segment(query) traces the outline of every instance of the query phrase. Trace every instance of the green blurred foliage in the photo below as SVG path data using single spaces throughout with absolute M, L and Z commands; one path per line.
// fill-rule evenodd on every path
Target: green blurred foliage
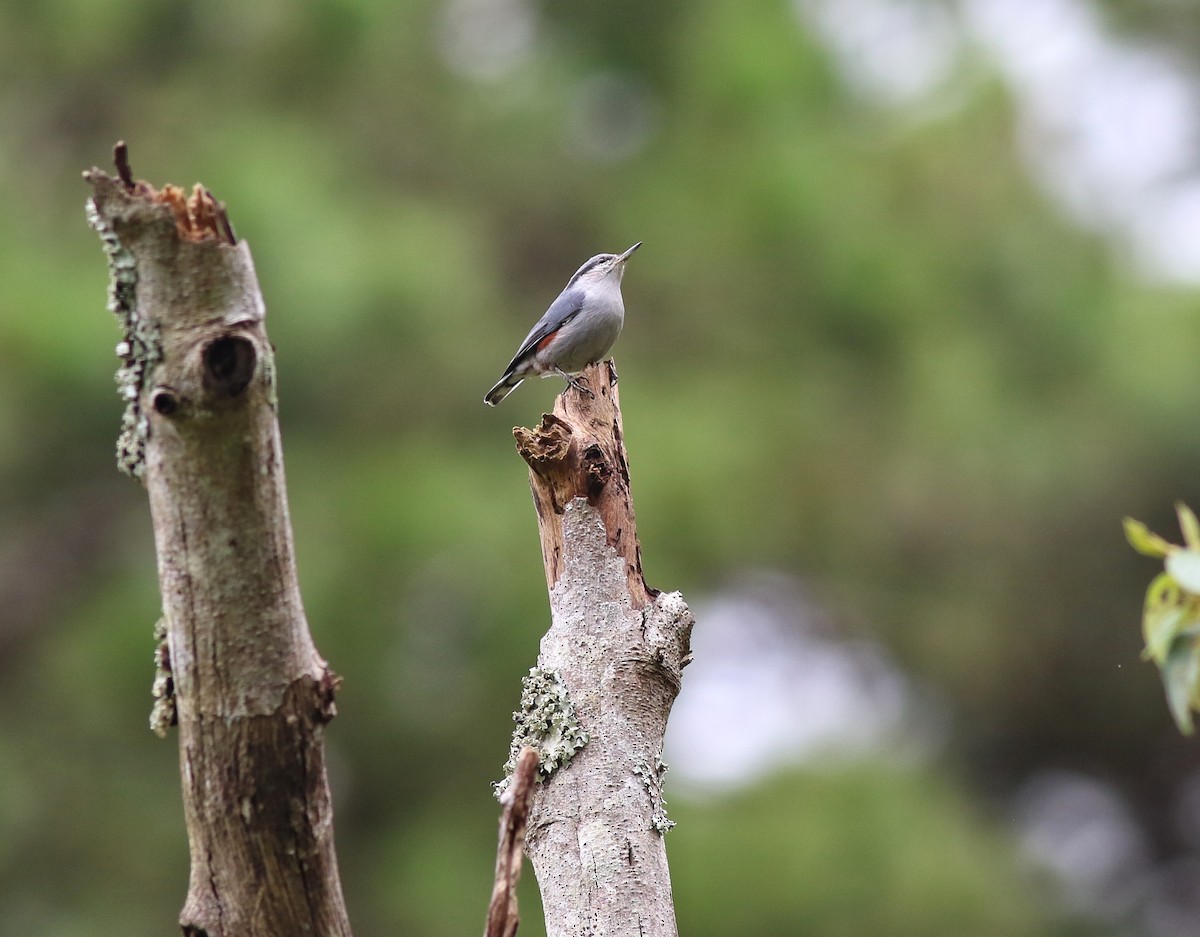
M 279 357 L 281 415 L 303 592 L 318 647 L 347 680 L 329 740 L 343 880 L 357 932 L 463 933 L 482 922 L 493 858 L 496 810 L 489 788 L 506 756 L 511 712 L 547 617 L 536 525 L 508 430 L 548 409 L 558 384 L 527 383 L 496 413 L 480 401 L 527 327 L 587 255 L 645 241 L 626 279 L 627 327 L 616 349 L 647 576 L 696 600 L 745 567 L 771 567 L 803 577 L 846 629 L 874 637 L 951 704 L 956 729 L 946 763 L 924 776 L 880 768 L 780 778 L 722 802 L 670 798 L 680 826 L 669 842 L 686 933 L 1067 933 L 1021 886 L 1008 840 L 973 798 L 1002 795 L 1035 768 L 1063 764 L 1099 772 L 1133 797 L 1152 825 L 1196 754 L 1173 735 L 1151 668 L 1135 667 L 1142 570 L 1130 561 L 1113 523 L 1127 513 L 1164 526 L 1163 504 L 1195 497 L 1196 295 L 1138 284 L 1099 243 L 1048 206 L 1015 157 L 1012 106 L 998 80 L 970 82 L 956 105 L 931 115 L 881 110 L 846 93 L 820 44 L 782 3 L 537 4 L 529 54 L 487 79 L 452 69 L 445 56 L 454 3 L 301 2 L 0 2 L 0 470 L 0 933 L 147 934 L 169 931 L 185 890 L 187 861 L 173 749 L 146 729 L 157 596 L 145 495 L 112 468 L 118 415 L 103 256 L 83 220 L 80 169 L 107 164 L 114 140 L 128 140 L 134 173 L 154 183 L 204 181 L 253 249 Z M 589 149 L 574 128 L 598 80 L 640 107 L 643 135 L 617 156 Z
M 1051 933 L 1038 885 L 1013 871 L 1011 859 L 998 838 L 944 781 L 906 770 L 853 769 L 823 774 L 780 777 L 747 794 L 718 803 L 686 804 L 675 810 L 681 824 L 670 840 L 681 933 L 709 932 L 753 935 L 816 934 L 850 937 L 863 934 L 919 935 L 940 934 L 1006 935 Z
M 1124 522 L 1126 537 L 1133 548 L 1144 555 L 1164 560 L 1165 570 L 1154 578 L 1147 588 L 1142 619 L 1142 632 L 1145 643 L 1143 657 L 1159 666 L 1171 714 L 1181 732 L 1190 736 L 1194 731 L 1193 710 L 1200 710 L 1200 522 L 1189 507 L 1179 502 L 1176 507 L 1184 542 L 1182 546 L 1173 544 L 1154 534 L 1143 524 L 1128 517 Z

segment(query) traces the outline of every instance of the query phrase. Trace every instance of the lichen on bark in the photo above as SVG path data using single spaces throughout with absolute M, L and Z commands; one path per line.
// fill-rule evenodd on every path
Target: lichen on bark
M 640 778 L 649 796 L 651 805 L 651 825 L 658 833 L 665 835 L 677 824 L 668 817 L 663 787 L 663 779 L 669 766 L 658 756 L 653 767 L 647 763 L 640 764 L 634 768 L 634 774 Z
M 149 721 L 151 730 L 161 738 L 166 736 L 170 727 L 176 725 L 178 717 L 174 692 L 174 680 L 171 669 L 167 621 L 164 615 L 157 621 L 154 630 L 156 645 L 154 654 L 155 668 L 155 676 L 152 686 L 152 694 L 154 701 Z
M 122 241 L 114 226 L 99 210 L 94 198 L 88 198 L 85 208 L 88 224 L 99 234 L 109 269 L 108 309 L 117 317 L 123 336 L 115 349 L 121 364 L 115 376 L 119 395 L 126 402 L 116 448 L 118 468 L 138 481 L 144 478 L 146 444 L 149 433 L 149 422 L 142 408 L 141 399 L 147 376 L 162 357 L 161 338 L 157 323 L 139 314 L 137 302 L 138 269 L 135 255 Z
M 573 703 L 559 673 L 535 665 L 523 679 L 520 707 L 512 716 L 516 725 L 510 747 L 510 756 L 504 767 L 505 777 L 494 785 L 495 794 L 499 799 L 507 789 L 523 747 L 532 747 L 539 754 L 539 776 L 548 779 L 558 768 L 566 765 L 589 741 L 589 735 L 579 724 Z

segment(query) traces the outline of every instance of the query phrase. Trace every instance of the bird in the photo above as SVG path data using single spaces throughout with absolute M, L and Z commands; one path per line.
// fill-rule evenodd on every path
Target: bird
M 643 242 L 638 242 L 620 254 L 603 253 L 593 256 L 579 268 L 523 341 L 498 382 L 483 398 L 489 406 L 496 406 L 529 375 L 556 376 L 566 379 L 568 386 L 592 396 L 580 374 L 586 366 L 601 360 L 614 344 L 623 326 L 624 308 L 620 287 L 626 263 Z

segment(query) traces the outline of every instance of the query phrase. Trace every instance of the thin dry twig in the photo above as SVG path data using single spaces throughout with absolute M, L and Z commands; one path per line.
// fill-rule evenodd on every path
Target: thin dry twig
M 237 238 L 228 217 L 226 203 L 222 201 L 217 200 L 210 190 L 205 189 L 205 194 L 215 207 L 215 214 L 220 232 L 223 234 L 230 244 L 237 245 Z
M 539 758 L 537 751 L 527 745 L 519 755 L 510 785 L 502 796 L 504 807 L 501 821 L 493 890 L 488 912 L 484 937 L 515 937 L 519 924 L 517 886 L 521 872 L 526 828 L 534 792 Z
M 128 191 L 133 192 L 135 188 L 135 181 L 130 168 L 128 156 L 128 147 L 124 140 L 116 142 L 114 149 L 114 161 L 120 179 Z

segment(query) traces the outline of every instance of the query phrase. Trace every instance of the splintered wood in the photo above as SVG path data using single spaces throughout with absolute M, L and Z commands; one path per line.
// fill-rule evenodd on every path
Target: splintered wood
M 587 367 L 583 376 L 592 396 L 570 388 L 556 399 L 553 414 L 546 414 L 537 428 L 516 427 L 513 431 L 518 451 L 530 467 L 531 486 L 538 516 L 547 585 L 552 591 L 560 576 L 563 550 L 563 509 L 575 498 L 584 498 L 601 515 L 608 542 L 624 560 L 631 601 L 640 609 L 659 593 L 645 584 L 630 489 L 630 480 L 624 442 L 615 369 L 611 360 Z

